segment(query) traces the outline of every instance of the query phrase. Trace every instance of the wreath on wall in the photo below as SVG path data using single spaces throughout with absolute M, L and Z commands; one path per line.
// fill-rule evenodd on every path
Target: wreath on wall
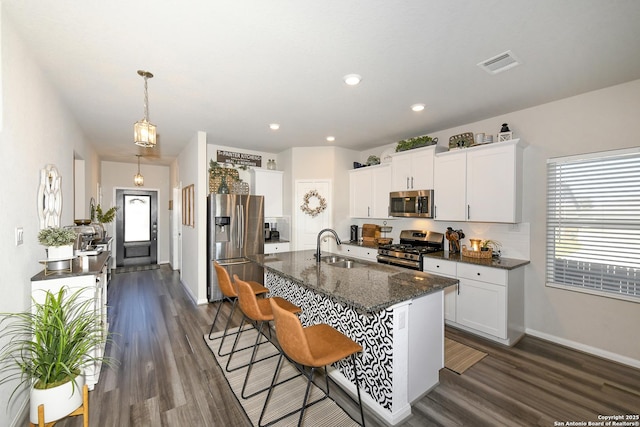
M 316 217 L 316 216 L 324 211 L 327 207 L 325 198 L 320 195 L 317 190 L 311 190 L 305 194 L 303 198 L 303 203 L 300 207 L 301 210 L 312 217 Z M 310 206 L 310 202 L 313 197 L 318 200 L 318 204 L 313 210 Z

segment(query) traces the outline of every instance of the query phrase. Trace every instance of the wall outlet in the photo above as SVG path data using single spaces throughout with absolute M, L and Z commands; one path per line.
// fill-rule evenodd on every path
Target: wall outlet
M 23 227 L 16 227 L 15 232 L 15 245 L 18 246 L 23 244 Z

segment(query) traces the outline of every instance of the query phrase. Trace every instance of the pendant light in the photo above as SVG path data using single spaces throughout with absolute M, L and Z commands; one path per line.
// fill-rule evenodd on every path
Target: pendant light
M 134 175 L 134 184 L 137 186 L 143 186 L 144 184 L 144 178 L 140 173 L 140 159 L 141 155 L 136 155 L 138 158 L 138 171 L 136 175 Z
M 149 78 L 153 78 L 153 74 L 147 71 L 139 70 L 136 72 L 144 78 L 144 118 L 134 124 L 134 140 L 136 145 L 147 148 L 152 148 L 156 146 L 156 126 L 152 124 L 148 121 L 148 96 L 147 81 Z

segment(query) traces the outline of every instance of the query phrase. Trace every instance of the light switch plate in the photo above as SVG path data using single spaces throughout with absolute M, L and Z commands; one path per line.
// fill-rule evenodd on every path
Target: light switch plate
M 16 246 L 24 244 L 23 243 L 23 227 L 16 227 L 15 232 L 15 242 Z

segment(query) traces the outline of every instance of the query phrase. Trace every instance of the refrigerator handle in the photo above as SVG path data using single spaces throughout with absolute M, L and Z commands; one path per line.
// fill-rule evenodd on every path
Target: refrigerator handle
M 236 248 L 240 248 L 240 233 L 241 225 L 240 208 L 237 204 L 236 207 L 236 221 L 235 244 Z
M 240 217 L 241 219 L 240 240 L 239 243 L 239 247 L 242 249 L 244 246 L 245 235 L 244 237 L 245 229 L 245 216 L 244 207 L 245 206 L 241 205 L 239 206 L 241 215 Z

